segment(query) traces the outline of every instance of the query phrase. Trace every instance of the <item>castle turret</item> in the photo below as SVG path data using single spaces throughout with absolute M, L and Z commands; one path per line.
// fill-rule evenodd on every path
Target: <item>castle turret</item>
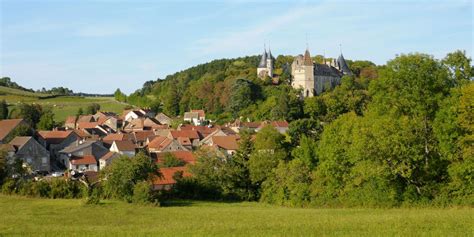
M 352 75 L 352 73 L 349 68 L 342 54 L 343 53 L 341 53 L 336 62 L 337 68 L 345 75 Z
M 265 47 L 264 50 L 264 51 L 261 57 L 259 64 L 257 68 L 257 76 L 261 78 L 265 78 L 267 76 L 272 77 L 273 75 L 273 57 L 270 50 L 269 51 L 267 54 Z

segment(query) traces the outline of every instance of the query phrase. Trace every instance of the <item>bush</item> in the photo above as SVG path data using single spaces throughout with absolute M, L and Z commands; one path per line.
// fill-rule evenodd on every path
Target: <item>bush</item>
M 154 197 L 151 187 L 150 183 L 146 181 L 142 181 L 136 184 L 135 185 L 133 191 L 133 197 L 132 199 L 133 203 L 142 204 L 158 204 L 158 200 Z
M 59 198 L 80 198 L 82 197 L 84 192 L 81 185 L 76 182 L 64 180 L 65 179 L 53 179 L 51 183 L 51 192 L 50 197 L 54 199 Z
M 10 195 L 15 193 L 16 187 L 16 181 L 13 179 L 6 179 L 2 186 L 2 193 L 6 195 Z

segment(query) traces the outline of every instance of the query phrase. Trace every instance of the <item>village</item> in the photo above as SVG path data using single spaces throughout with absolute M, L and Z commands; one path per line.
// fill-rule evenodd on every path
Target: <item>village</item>
M 69 116 L 62 127 L 58 127 L 51 131 L 35 131 L 32 127 L 33 136 L 16 136 L 7 143 L 3 141 L 18 127 L 29 125 L 22 119 L 8 119 L 0 121 L 0 149 L 7 151 L 7 162 L 12 163 L 17 159 L 21 160 L 29 175 L 37 180 L 44 178 L 68 178 L 72 174 L 81 173 L 93 179 L 97 177 L 98 172 L 113 163 L 115 159 L 121 156 L 133 157 L 141 151 L 148 155 L 150 159 L 159 165 L 163 163 L 166 156 L 171 155 L 179 161 L 174 167 L 160 167 L 161 177 L 156 177 L 153 181 L 153 190 L 170 190 L 176 182 L 173 177 L 176 172 L 182 172 L 184 176 L 190 176 L 186 165 L 196 163 L 196 157 L 192 152 L 201 147 L 205 147 L 214 151 L 223 158 L 231 158 L 238 148 L 239 131 L 245 128 L 256 133 L 265 126 L 273 126 L 281 133 L 286 133 L 288 129 L 288 122 L 280 121 L 243 122 L 238 119 L 234 122 L 223 125 L 213 125 L 212 121 L 206 120 L 205 110 L 192 110 L 184 114 L 179 125 L 175 128 L 171 128 L 172 118 L 163 113 L 155 113 L 146 109 L 123 110 L 121 115 L 110 112 L 99 111 L 95 114 L 75 116 Z

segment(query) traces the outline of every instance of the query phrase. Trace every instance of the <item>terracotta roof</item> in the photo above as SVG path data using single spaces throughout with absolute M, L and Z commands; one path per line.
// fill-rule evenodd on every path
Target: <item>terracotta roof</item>
M 215 145 L 226 150 L 237 150 L 238 148 L 237 137 L 235 136 L 215 136 L 211 138 L 212 140 L 213 145 Z
M 74 131 L 79 137 L 84 138 L 88 137 L 89 135 L 87 134 L 83 131 L 76 129 Z
M 119 156 L 119 153 L 111 152 L 109 152 L 107 153 L 99 159 L 101 160 L 105 160 L 105 161 L 112 158 Z
M 169 145 L 172 141 L 172 140 L 166 137 L 165 137 L 160 136 L 156 137 L 147 145 L 149 149 L 152 149 L 161 150 Z
M 192 145 L 192 144 L 189 138 L 187 137 L 178 137 L 177 139 L 180 144 L 184 146 L 188 145 Z
M 74 165 L 91 164 L 97 164 L 97 162 L 94 156 L 90 155 L 86 155 L 82 157 L 74 156 L 73 156 L 69 159 L 71 159 L 71 163 Z
M 191 110 L 191 112 L 198 113 L 199 117 L 204 118 L 205 116 L 205 111 L 203 110 Z
M 100 124 L 97 122 L 78 122 L 77 124 L 77 128 L 80 129 L 85 129 L 94 128 Z
M 126 134 L 122 133 L 118 133 L 114 134 L 109 134 L 103 138 L 103 141 L 121 141 L 126 140 Z
M 38 135 L 44 139 L 59 138 L 65 139 L 66 138 L 74 131 L 68 130 L 66 131 L 38 131 Z
M 29 141 L 29 140 L 33 138 L 30 136 L 16 136 L 12 141 L 11 140 L 9 144 L 12 145 L 18 150 Z
M 271 124 L 272 126 L 277 127 L 289 127 L 289 125 L 287 121 L 272 121 Z
M 183 177 L 188 177 L 192 175 L 188 172 L 186 167 L 171 167 L 169 168 L 160 168 L 160 172 L 162 175 L 162 177 L 157 177 L 153 180 L 153 184 L 156 185 L 169 185 L 176 184 L 176 180 L 173 179 L 174 174 L 179 171 L 183 171 Z
M 171 152 L 166 152 L 158 153 L 157 160 L 158 163 L 161 163 L 163 158 L 166 155 L 164 154 L 170 153 L 174 155 L 177 158 L 186 162 L 187 163 L 193 164 L 196 162 L 196 158 L 192 152 L 190 151 L 173 151 Z
M 135 147 L 136 148 L 135 144 L 128 140 L 124 140 L 126 141 L 114 141 L 119 151 L 135 151 Z
M 5 139 L 11 131 L 15 129 L 18 125 L 23 122 L 23 119 L 7 119 L 5 120 L 0 120 L 0 141 Z
M 198 139 L 200 138 L 198 133 L 196 132 L 198 131 L 188 130 L 183 130 L 179 131 L 170 131 L 170 133 L 173 139 L 175 139 L 179 137 L 186 137 L 190 139 Z
M 65 121 L 65 124 L 75 124 L 76 122 L 76 116 L 68 116 Z
M 187 124 L 179 127 L 179 130 L 182 131 L 197 131 L 201 136 L 201 138 L 203 138 L 216 131 L 217 130 L 219 130 L 219 127 L 198 126 Z
M 147 138 L 155 135 L 156 134 L 152 131 L 135 131 L 137 132 L 130 133 L 131 138 L 137 141 L 146 141 Z
M 78 123 L 82 123 L 95 122 L 95 120 L 93 116 L 94 115 L 82 115 L 78 117 L 77 122 Z
M 260 127 L 261 123 L 262 122 L 245 122 L 241 123 L 242 127 L 252 128 L 256 128 Z

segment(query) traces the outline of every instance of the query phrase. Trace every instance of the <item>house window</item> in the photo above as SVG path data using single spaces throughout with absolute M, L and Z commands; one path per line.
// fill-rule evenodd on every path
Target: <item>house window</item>
M 86 169 L 89 169 L 89 164 L 87 164 L 85 165 Z
M 32 158 L 29 157 L 26 159 L 27 163 L 31 164 L 32 162 Z
M 45 164 L 47 164 L 47 160 L 48 161 L 46 157 L 43 157 L 42 159 L 42 163 Z

